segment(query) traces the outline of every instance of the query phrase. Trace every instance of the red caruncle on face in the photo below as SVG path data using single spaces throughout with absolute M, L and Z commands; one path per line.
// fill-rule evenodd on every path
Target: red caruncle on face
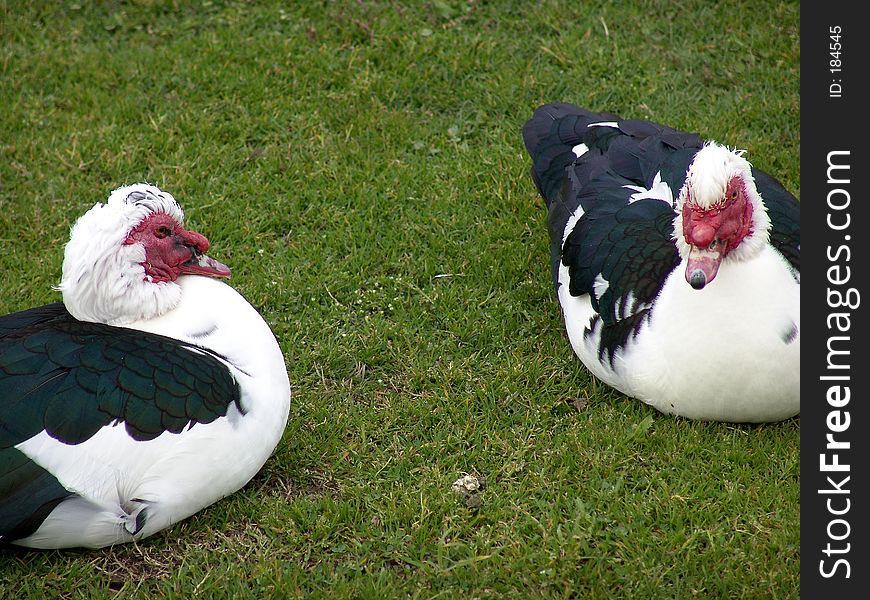
M 182 273 L 190 272 L 191 263 L 210 248 L 208 239 L 196 232 L 186 230 L 167 213 L 154 213 L 146 218 L 132 230 L 125 241 L 125 244 L 142 243 L 146 257 L 143 264 L 146 274 L 155 282 L 175 281 Z
M 747 196 L 746 185 L 741 176 L 733 176 L 726 187 L 725 193 L 721 201 L 708 208 L 701 208 L 694 203 L 691 193 L 682 210 L 682 219 L 684 235 L 687 243 L 697 248 L 718 251 L 724 255 L 734 250 L 751 231 L 752 221 L 752 205 Z

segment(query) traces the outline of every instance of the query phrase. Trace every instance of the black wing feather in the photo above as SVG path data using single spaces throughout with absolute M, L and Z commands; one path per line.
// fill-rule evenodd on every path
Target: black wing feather
M 770 242 L 789 262 L 796 271 L 800 273 L 800 206 L 795 197 L 790 193 L 775 179 L 763 171 L 753 169 L 753 176 L 768 212 L 771 222 Z
M 57 479 L 16 448 L 1 448 L 0 453 L 0 509 L 0 544 L 26 537 L 35 532 L 43 521 L 59 503 L 73 494 L 62 486 Z
M 79 444 L 104 427 L 123 423 L 130 436 L 139 441 L 151 440 L 166 431 L 179 433 L 196 423 L 208 423 L 227 414 L 231 404 L 240 409 L 241 389 L 224 362 L 206 349 L 151 333 L 76 320 L 58 303 L 0 317 L 0 504 L 0 542 L 24 537 L 35 531 L 54 506 L 71 494 L 51 475 L 14 447 L 44 430 L 64 444 Z
M 80 443 L 114 420 L 122 420 L 137 439 L 151 439 L 165 431 L 161 424 L 163 412 L 184 421 L 168 430 L 177 433 L 193 422 L 207 423 L 226 415 L 230 405 L 241 401 L 238 384 L 223 362 L 205 349 L 152 333 L 75 320 L 60 303 L 0 318 L 0 373 L 5 393 L 0 404 L 0 448 L 15 445 L 46 429 L 51 435 L 66 443 Z M 17 329 L 7 323 L 26 325 Z
M 651 187 L 657 174 L 676 193 L 683 184 L 689 163 L 704 141 L 697 136 L 646 121 L 624 120 L 612 114 L 591 112 L 573 105 L 559 104 L 540 107 L 523 129 L 524 142 L 532 158 L 532 177 L 547 203 L 551 246 L 552 274 L 556 286 L 561 263 L 568 268 L 570 293 L 575 296 L 588 294 L 599 317 L 589 327 L 601 334 L 600 356 L 613 359 L 613 354 L 640 326 L 668 274 L 680 263 L 672 237 L 675 212 L 673 205 L 658 199 L 630 200 L 636 190 L 625 186 Z M 562 243 L 567 224 L 579 207 L 583 213 Z M 578 158 L 571 149 L 582 142 L 588 150 Z M 596 294 L 595 281 L 606 282 L 606 291 Z M 616 123 L 617 127 L 588 125 L 602 122 Z
M 577 225 L 566 240 L 563 252 L 563 262 L 568 267 L 570 278 L 569 292 L 575 296 L 590 294 L 594 310 L 599 313 L 603 332 L 600 356 L 608 355 L 612 360 L 614 350 L 625 345 L 628 339 L 638 328 L 647 314 L 649 305 L 658 294 L 663 283 L 663 276 L 677 267 L 679 258 L 670 236 L 674 213 L 667 204 L 659 200 L 640 200 L 608 214 L 593 210 L 578 221 Z M 594 284 L 599 277 L 607 282 L 607 289 L 599 295 L 595 293 Z

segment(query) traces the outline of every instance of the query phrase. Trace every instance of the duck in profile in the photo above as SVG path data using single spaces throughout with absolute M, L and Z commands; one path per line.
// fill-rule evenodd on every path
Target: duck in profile
M 175 524 L 244 486 L 260 469 L 279 442 L 288 418 L 291 392 L 283 355 L 270 328 L 257 311 L 235 290 L 220 280 L 230 275 L 230 268 L 208 256 L 209 242 L 202 234 L 183 228 L 184 214 L 173 196 L 151 185 L 137 184 L 116 189 L 105 203 L 97 203 L 76 222 L 65 250 L 61 284 L 62 302 L 0 316 L 0 543 L 38 548 L 99 547 L 142 539 Z
M 523 128 L 523 141 L 532 161 L 531 176 L 548 209 L 552 275 L 572 348 L 587 368 L 605 383 L 666 413 L 694 419 L 736 422 L 775 422 L 800 413 L 800 211 L 798 201 L 775 178 L 751 166 L 742 152 L 656 123 L 591 112 L 576 105 L 557 103 L 539 107 Z

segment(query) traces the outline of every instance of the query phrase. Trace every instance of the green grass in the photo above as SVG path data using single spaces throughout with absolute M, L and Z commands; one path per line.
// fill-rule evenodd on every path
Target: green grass
M 799 591 L 799 420 L 760 426 L 700 423 L 667 417 L 594 381 L 570 351 L 549 277 L 545 210 L 531 183 L 519 129 L 537 105 L 556 100 L 664 123 L 747 149 L 747 157 L 799 195 L 799 6 L 797 2 L 464 2 L 139 2 L 69 3 L 0 1 L 0 312 L 5 313 L 57 300 L 63 247 L 73 220 L 119 185 L 147 179 L 173 193 L 186 209 L 189 224 L 211 238 L 213 256 L 234 268 L 232 283 L 266 316 L 284 350 L 294 392 L 289 424 L 278 450 L 247 488 L 143 543 L 98 551 L 31 552 L 0 550 L 0 597 L 260 598 L 305 597 L 466 597 L 795 598 Z M 486 478 L 479 506 L 469 508 L 450 486 L 465 472 Z

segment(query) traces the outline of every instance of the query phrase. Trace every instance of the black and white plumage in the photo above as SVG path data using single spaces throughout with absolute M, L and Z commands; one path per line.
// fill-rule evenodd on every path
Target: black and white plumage
M 216 278 L 230 275 L 229 268 L 205 255 L 208 239 L 183 227 L 183 213 L 172 196 L 151 185 L 139 184 L 114 190 L 106 203 L 98 203 L 75 223 L 66 247 L 61 285 L 64 301 L 0 317 L 0 542 L 39 548 L 98 547 L 142 539 L 187 517 L 244 486 L 262 466 L 280 440 L 289 414 L 290 386 L 283 355 L 267 323 L 242 296 Z
M 777 180 L 750 165 L 741 152 L 655 123 L 593 113 L 568 103 L 541 106 L 523 128 L 523 140 L 532 160 L 532 177 L 548 208 L 552 274 L 572 348 L 591 372 L 605 383 L 666 413 L 698 419 L 740 422 L 770 422 L 792 417 L 800 412 L 800 212 L 798 202 Z

